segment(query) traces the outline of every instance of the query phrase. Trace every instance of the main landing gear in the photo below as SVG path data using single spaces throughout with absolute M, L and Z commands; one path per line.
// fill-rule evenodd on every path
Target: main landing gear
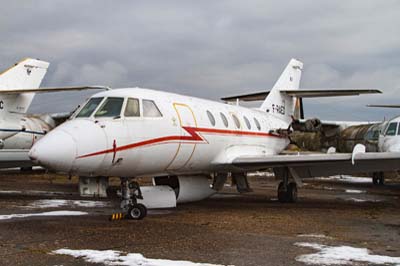
M 373 174 L 372 181 L 373 179 L 373 184 L 376 185 L 384 185 L 384 173 L 382 172 L 374 172 Z
M 297 187 L 296 183 L 292 182 L 288 184 L 285 187 L 285 182 L 283 181 L 279 183 L 278 190 L 278 198 L 279 202 L 284 203 L 291 203 L 296 202 L 298 197 L 297 196 L 298 190 L 297 192 Z
M 283 180 L 279 183 L 277 194 L 279 202 L 284 203 L 292 203 L 297 201 L 298 197 L 297 181 L 301 186 L 301 180 L 299 176 L 294 171 L 290 171 L 289 168 L 285 167 L 286 168 L 274 168 L 275 177 Z M 289 183 L 289 180 L 293 180 L 296 182 L 290 181 Z
M 141 194 L 140 186 L 137 182 L 131 181 L 127 178 L 121 178 L 121 197 L 122 195 L 121 207 L 126 213 L 126 217 L 130 219 L 136 220 L 140 220 L 147 216 L 147 209 L 142 203 L 137 203 L 137 199 L 143 199 L 142 192 Z

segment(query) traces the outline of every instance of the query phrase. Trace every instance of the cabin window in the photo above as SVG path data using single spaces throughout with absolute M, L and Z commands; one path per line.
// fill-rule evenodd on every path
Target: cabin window
M 239 129 L 241 126 L 239 119 L 236 117 L 237 116 L 233 114 L 231 115 L 237 128 Z
M 207 114 L 211 124 L 213 125 L 211 126 L 215 126 L 216 122 L 214 117 L 212 113 L 211 112 L 207 110 Z
M 251 129 L 251 125 L 250 122 L 246 116 L 243 117 L 243 118 L 245 122 L 248 129 L 250 130 Z
M 396 135 L 397 131 L 397 127 L 398 123 L 394 122 L 392 123 L 390 123 L 388 127 L 385 135 L 389 136 L 393 136 Z
M 135 98 L 128 98 L 124 113 L 124 116 L 127 117 L 139 117 L 140 115 L 140 111 L 139 100 Z
M 146 117 L 162 117 L 162 115 L 160 111 L 157 106 L 153 100 L 143 100 L 143 116 Z
M 95 98 L 90 98 L 89 100 L 79 113 L 78 113 L 76 117 L 89 117 L 97 107 L 103 99 L 104 98 L 98 97 L 93 97 Z
M 258 130 L 261 130 L 261 126 L 259 122 L 255 117 L 254 120 L 254 121 Z
M 114 97 L 108 97 L 104 102 L 99 109 L 95 114 L 95 117 L 116 117 L 120 116 L 124 98 Z
M 226 117 L 223 113 L 220 113 L 221 119 L 222 120 L 224 125 L 226 126 L 224 127 L 228 127 L 228 121 Z

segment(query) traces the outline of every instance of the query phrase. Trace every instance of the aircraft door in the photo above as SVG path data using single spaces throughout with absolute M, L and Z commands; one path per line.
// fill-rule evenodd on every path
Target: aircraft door
M 183 140 L 182 138 L 179 142 L 176 153 L 173 159 L 167 169 L 171 171 L 181 169 L 187 166 L 196 148 L 196 144 L 189 139 Z M 183 127 L 197 127 L 197 122 L 193 111 L 188 105 L 179 103 L 174 103 L 173 105 L 178 117 L 180 128 L 181 126 L 181 137 L 192 137 Z

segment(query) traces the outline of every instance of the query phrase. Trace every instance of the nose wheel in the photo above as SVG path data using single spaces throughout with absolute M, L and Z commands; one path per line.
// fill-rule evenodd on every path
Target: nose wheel
M 147 208 L 142 204 L 132 204 L 129 208 L 127 213 L 127 217 L 130 219 L 136 220 L 140 220 L 144 218 L 147 214 Z
M 135 181 L 131 181 L 127 178 L 121 178 L 121 193 L 122 199 L 120 207 L 127 213 L 126 217 L 133 220 L 140 220 L 147 216 L 147 210 L 146 206 L 142 204 L 137 202 L 137 199 L 143 199 L 143 197 L 140 189 L 140 185 Z

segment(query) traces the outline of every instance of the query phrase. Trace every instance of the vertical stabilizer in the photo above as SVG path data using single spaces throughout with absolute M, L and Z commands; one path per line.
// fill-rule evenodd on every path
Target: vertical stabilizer
M 291 97 L 280 91 L 283 90 L 295 90 L 299 89 L 299 87 L 303 65 L 303 63 L 295 59 L 291 59 L 289 63 L 286 67 L 277 81 L 261 106 L 260 109 L 272 115 L 289 123 L 292 121 L 292 116 L 294 115 L 297 101 L 296 97 Z
M 40 85 L 47 71 L 49 64 L 48 62 L 28 58 L 21 61 L 0 74 L 0 91 L 3 89 L 14 89 L 16 92 L 20 89 L 30 89 L 39 88 Z M 0 108 L 7 111 L 12 112 L 25 113 L 29 107 L 34 97 L 34 93 L 20 93 L 22 94 L 3 95 L 0 104 Z

